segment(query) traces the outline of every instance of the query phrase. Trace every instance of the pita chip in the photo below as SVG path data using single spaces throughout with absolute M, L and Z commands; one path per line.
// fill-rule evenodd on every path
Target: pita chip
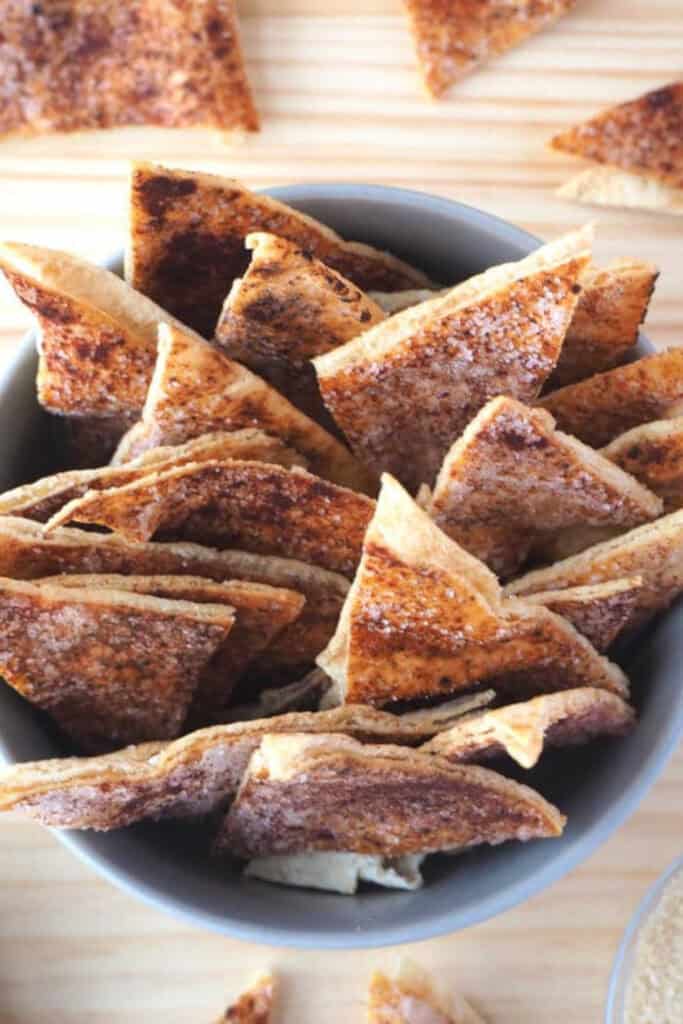
M 313 360 L 322 397 L 358 457 L 373 470 L 392 472 L 412 493 L 424 482 L 431 484 L 448 449 L 476 413 L 490 399 L 502 393 L 529 403 L 537 396 L 556 363 L 581 290 L 577 280 L 589 261 L 592 232 L 587 227 L 543 248 L 518 263 L 499 266 L 461 284 L 442 296 L 408 309 L 379 324 L 351 342 Z
M 631 209 L 638 209 L 654 213 L 683 216 L 683 188 L 675 188 L 653 178 L 647 178 L 611 167 L 602 165 L 588 168 L 559 188 L 556 193 L 558 197 L 583 204 Z
M 662 510 L 661 501 L 637 481 L 583 443 L 555 429 L 553 418 L 543 410 L 532 409 L 513 399 L 501 396 L 487 403 L 449 451 L 440 470 L 427 511 L 442 530 L 503 577 L 511 575 L 525 559 L 535 532 L 556 530 L 577 525 L 637 525 L 656 517 Z
M 605 659 L 565 620 L 543 608 L 519 601 L 504 601 L 497 579 L 483 564 L 442 533 L 425 512 L 417 506 L 395 480 L 385 475 L 375 514 L 366 532 L 361 563 L 343 608 L 336 633 L 316 662 L 334 680 L 335 688 L 326 695 L 340 703 L 365 703 L 378 705 L 452 693 L 486 685 L 497 691 L 529 693 L 591 685 L 625 693 L 626 679 L 618 668 Z
M 247 877 L 290 886 L 335 892 L 344 895 L 356 894 L 360 883 L 367 882 L 390 889 L 414 890 L 422 888 L 423 880 L 419 869 L 423 857 L 412 855 L 392 858 L 340 852 L 319 852 L 311 853 L 257 858 L 249 862 L 244 872 Z
M 602 450 L 602 454 L 640 481 L 663 500 L 666 511 L 674 511 L 683 506 L 683 416 L 671 419 L 646 423 L 622 434 Z
M 378 971 L 373 973 L 369 987 L 368 1024 L 487 1024 L 484 1020 L 460 994 L 447 995 L 437 989 L 427 972 L 408 961 L 403 961 L 395 980 Z
M 173 128 L 211 128 L 223 131 L 258 129 L 258 120 L 243 63 L 233 0 L 198 0 L 187 6 L 168 0 L 141 0 L 137 3 L 103 4 L 93 0 L 67 0 L 59 5 L 11 4 L 4 9 L 0 133 L 25 135 L 107 129 L 132 125 L 152 125 Z
M 559 428 L 596 448 L 603 447 L 627 430 L 653 420 L 666 418 L 683 397 L 683 348 L 671 348 L 560 389 L 546 396 L 538 403 L 552 414 Z
M 84 589 L 3 579 L 0 584 L 0 671 L 7 682 L 31 703 L 49 713 L 69 736 L 86 750 L 100 750 L 127 743 L 177 736 L 204 668 L 224 642 L 234 623 L 234 612 L 230 606 L 167 600 L 106 589 Z
M 417 53 L 423 84 L 430 95 L 437 98 L 444 94 L 453 84 L 484 64 L 523 42 L 528 38 L 551 25 L 573 8 L 575 0 L 512 0 L 503 4 L 498 0 L 480 0 L 475 5 L 469 0 L 449 0 L 448 4 L 435 0 L 404 0 Z
M 561 835 L 564 823 L 562 815 L 533 790 L 480 767 L 452 765 L 446 760 L 397 747 L 363 745 L 345 735 L 265 735 L 250 761 L 239 790 L 217 836 L 213 849 L 218 853 L 231 853 L 244 858 L 326 851 L 340 851 L 381 856 L 398 856 L 459 849 L 481 843 L 496 843 L 515 838 L 523 840 Z
M 558 134 L 550 141 L 553 149 L 617 168 L 636 175 L 654 179 L 676 189 L 683 189 L 683 81 L 679 81 L 640 96 L 634 100 L 611 107 L 586 122 Z
M 223 1013 L 213 1024 L 269 1024 L 273 1007 L 275 992 L 275 979 L 270 975 L 262 975 L 232 1004 Z
M 537 763 L 545 746 L 556 747 L 583 744 L 599 736 L 622 736 L 635 725 L 635 714 L 631 706 L 618 696 L 601 689 L 580 688 L 539 696 L 527 701 L 465 716 L 448 730 L 439 734 L 420 749 L 424 752 L 436 754 L 455 762 L 483 761 L 506 753 L 525 768 L 530 769 Z
M 234 279 L 244 274 L 250 260 L 243 241 L 251 232 L 271 232 L 296 244 L 366 291 L 430 287 L 425 275 L 393 256 L 357 242 L 347 242 L 328 227 L 267 195 L 253 193 L 236 180 L 193 171 L 173 170 L 147 163 L 135 163 L 132 170 L 129 250 L 126 257 L 126 278 L 132 285 L 208 338 L 212 336 L 224 301 Z
M 263 380 L 213 347 L 180 330 L 161 324 L 159 330 L 158 357 L 142 417 L 143 428 L 132 450 L 124 437 L 122 445 L 128 454 L 140 454 L 152 446 L 180 444 L 207 432 L 258 428 L 274 435 L 303 455 L 313 471 L 334 482 L 363 491 L 376 489 L 376 480 L 351 454 L 343 444 L 293 406 Z M 120 450 L 114 461 L 119 464 L 122 460 Z
M 561 351 L 558 363 L 548 382 L 547 389 L 552 390 L 610 369 L 621 363 L 637 342 L 639 326 L 645 318 L 659 272 L 653 264 L 637 260 L 620 260 L 605 268 L 589 267 L 582 280 L 582 291 Z
M 543 591 L 527 596 L 525 600 L 544 606 L 553 612 L 569 620 L 577 631 L 586 637 L 598 651 L 606 652 L 632 620 L 642 582 L 640 576 L 629 579 L 609 580 L 605 582 L 554 590 Z
M 264 735 L 281 733 L 348 734 L 362 742 L 416 746 L 438 732 L 440 725 L 429 729 L 422 723 L 405 722 L 403 717 L 362 706 L 348 706 L 323 712 L 297 713 L 214 726 L 196 731 L 171 742 L 146 743 L 96 757 L 55 759 L 17 764 L 0 769 L 0 811 L 17 810 L 46 825 L 62 828 L 89 828 L 105 831 L 146 819 L 195 818 L 226 807 L 237 790 L 252 753 L 257 749 Z

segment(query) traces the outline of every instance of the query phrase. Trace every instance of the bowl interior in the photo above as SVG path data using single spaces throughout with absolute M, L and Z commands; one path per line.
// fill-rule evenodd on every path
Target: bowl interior
M 623 653 L 622 660 L 630 676 L 641 719 L 638 729 L 626 740 L 597 742 L 586 748 L 550 753 L 532 773 L 518 773 L 568 814 L 568 826 L 562 839 L 476 850 L 463 856 L 430 858 L 424 889 L 410 894 L 368 889 L 354 898 L 288 889 L 242 878 L 232 867 L 208 863 L 203 830 L 166 824 L 137 826 L 109 834 L 62 832 L 60 838 L 100 873 L 150 903 L 202 926 L 250 940 L 303 947 L 369 947 L 418 940 L 477 923 L 533 895 L 586 857 L 635 807 L 662 768 L 683 728 L 683 700 L 678 667 L 683 661 L 683 610 L 676 606 Z M 437 281 L 453 283 L 497 263 L 522 258 L 539 243 L 532 236 L 485 214 L 453 202 L 404 191 L 374 187 L 324 185 L 274 189 L 271 193 L 337 229 L 341 234 L 388 249 L 426 270 Z M 50 456 L 49 423 L 35 402 L 35 349 L 30 338 L 0 379 L 0 488 L 33 479 L 45 471 Z M 41 716 L 7 687 L 0 687 L 0 754 L 9 762 L 63 755 L 58 739 Z

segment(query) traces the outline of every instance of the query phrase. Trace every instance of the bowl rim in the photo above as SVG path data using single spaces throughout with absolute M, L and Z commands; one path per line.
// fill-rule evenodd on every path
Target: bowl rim
M 188 924 L 242 940 L 298 949 L 369 949 L 415 942 L 454 933 L 502 914 L 552 885 L 595 852 L 632 814 L 663 771 L 683 731 L 683 701 L 669 718 L 656 748 L 641 767 L 638 776 L 598 820 L 571 838 L 564 836 L 562 849 L 531 875 L 494 890 L 473 909 L 446 909 L 410 924 L 378 925 L 368 920 L 367 930 L 330 931 L 316 927 L 314 915 L 310 927 L 258 924 L 230 918 L 228 910 L 207 911 L 192 905 L 190 898 L 161 893 L 151 884 L 130 877 L 130 871 L 107 862 L 101 854 L 89 848 L 90 832 L 50 829 L 57 839 L 91 869 L 129 895 Z M 293 206 L 313 200 L 369 200 L 370 204 L 393 199 L 410 206 L 420 205 L 439 215 L 457 216 L 502 242 L 529 247 L 543 244 L 539 238 L 490 213 L 449 198 L 389 186 L 342 183 L 315 183 L 258 190 Z M 0 402 L 23 364 L 35 351 L 35 330 L 30 330 L 0 373 Z M 122 249 L 98 264 L 112 270 L 122 265 Z M 0 763 L 14 763 L 0 728 Z M 641 334 L 640 341 L 646 351 L 654 349 L 646 336 Z

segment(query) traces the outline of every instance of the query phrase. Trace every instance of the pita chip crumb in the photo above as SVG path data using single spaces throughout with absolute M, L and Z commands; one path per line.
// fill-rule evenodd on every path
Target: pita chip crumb
M 234 279 L 243 275 L 250 260 L 243 241 L 253 231 L 271 232 L 296 244 L 366 291 L 429 287 L 430 283 L 425 275 L 393 256 L 360 243 L 343 241 L 334 231 L 310 217 L 266 195 L 253 193 L 236 180 L 192 171 L 174 170 L 147 163 L 133 164 L 131 186 L 130 240 L 126 261 L 126 276 L 132 286 L 150 297 L 207 338 L 212 337 L 224 301 Z
M 370 979 L 367 1023 L 372 1024 L 487 1024 L 484 1020 L 460 994 L 448 995 L 438 990 L 433 981 L 425 971 L 408 961 L 402 961 L 396 978 L 390 978 L 380 971 L 375 971 Z
M 419 866 L 424 858 L 414 855 L 391 858 L 340 852 L 319 852 L 280 856 L 268 856 L 250 860 L 244 872 L 245 877 L 291 886 L 334 892 L 346 895 L 355 895 L 361 882 L 369 882 L 385 888 L 407 890 L 415 890 L 422 887 L 423 881 Z
M 520 262 L 495 267 L 444 294 L 389 318 L 345 345 L 313 360 L 322 397 L 359 459 L 376 472 L 392 472 L 412 493 L 424 482 L 431 484 L 449 447 L 480 408 L 497 395 L 506 394 L 527 402 L 533 401 L 554 368 L 580 292 L 579 277 L 590 261 L 592 231 L 586 227 L 542 248 Z
M 634 428 L 619 436 L 601 451 L 603 455 L 632 475 L 661 498 L 667 512 L 674 511 L 683 506 L 683 416 L 670 419 L 650 422 Z
M 541 605 L 570 621 L 576 630 L 586 637 L 598 651 L 603 652 L 608 650 L 620 634 L 632 620 L 642 583 L 641 576 L 628 579 L 619 579 L 563 589 L 543 591 L 527 596 L 525 600 Z
M 275 981 L 272 975 L 262 975 L 225 1010 L 223 1014 L 213 1024 L 270 1024 L 275 994 Z
M 647 212 L 677 216 L 683 216 L 683 188 L 674 188 L 653 178 L 647 178 L 611 167 L 602 165 L 586 169 L 559 188 L 556 193 L 558 197 L 582 204 L 643 210 Z

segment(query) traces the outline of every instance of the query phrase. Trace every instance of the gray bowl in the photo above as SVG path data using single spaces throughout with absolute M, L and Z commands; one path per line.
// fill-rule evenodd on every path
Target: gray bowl
M 420 940 L 461 929 L 499 914 L 552 884 L 593 852 L 634 810 L 665 765 L 683 728 L 683 689 L 679 680 L 683 654 L 682 611 L 676 606 L 640 637 L 636 646 L 622 654 L 642 719 L 636 731 L 625 740 L 596 742 L 587 748 L 549 753 L 532 773 L 519 773 L 569 816 L 563 838 L 480 850 L 456 858 L 432 858 L 427 867 L 425 889 L 410 894 L 368 889 L 355 897 L 292 890 L 238 877 L 231 869 L 208 862 L 201 830 L 147 824 L 108 834 L 65 832 L 58 837 L 99 873 L 132 894 L 191 923 L 244 939 L 279 945 L 315 948 L 371 947 Z M 532 236 L 495 218 L 455 202 L 401 190 L 347 185 L 320 185 L 276 189 L 270 193 L 331 225 L 346 236 L 384 247 L 422 267 L 438 281 L 454 282 L 497 263 L 523 257 L 540 243 Z M 0 485 L 5 487 L 43 472 L 47 424 L 36 403 L 34 341 L 29 337 L 0 380 Z M 0 688 L 0 754 L 8 761 L 32 760 L 64 753 L 43 719 L 7 687 Z

